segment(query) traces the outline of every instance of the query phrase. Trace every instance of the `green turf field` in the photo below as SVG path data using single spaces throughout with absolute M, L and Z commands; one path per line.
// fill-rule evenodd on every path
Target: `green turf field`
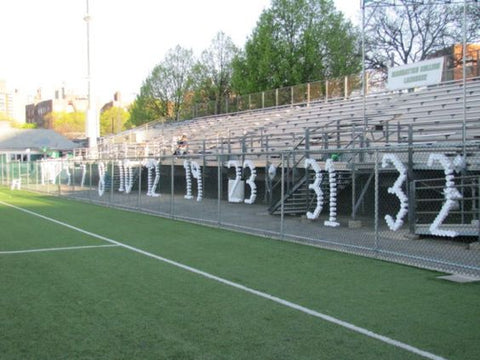
M 480 283 L 458 284 L 438 279 L 438 273 L 292 243 L 278 241 L 141 214 L 0 188 L 0 328 L 0 359 L 268 359 L 480 359 Z

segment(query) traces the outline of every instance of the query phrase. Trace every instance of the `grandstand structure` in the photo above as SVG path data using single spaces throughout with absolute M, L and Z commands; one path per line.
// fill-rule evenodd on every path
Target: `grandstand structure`
M 106 205 L 154 213 L 163 216 L 314 244 L 320 246 L 444 271 L 459 272 L 480 276 L 480 109 L 480 77 L 468 78 L 464 89 L 462 81 L 451 81 L 412 90 L 373 93 L 366 96 L 352 95 L 218 115 L 198 117 L 180 122 L 164 123 L 157 121 L 100 140 L 95 148 L 75 150 L 72 157 L 61 159 L 45 159 L 34 164 L 22 164 L 0 157 L 0 183 L 24 187 Z M 182 151 L 178 151 L 178 138 L 182 139 Z
M 277 153 L 281 151 L 300 150 L 349 149 L 362 147 L 408 145 L 463 142 L 463 85 L 461 81 L 452 81 L 414 91 L 385 92 L 362 96 L 292 104 L 284 106 L 195 118 L 187 121 L 166 123 L 154 122 L 105 138 L 99 143 L 98 154 L 103 157 L 128 157 L 169 155 L 173 153 L 176 139 L 184 134 L 188 137 L 188 154 L 214 154 L 236 151 L 260 154 Z M 480 78 L 472 78 L 467 82 L 466 113 L 466 141 L 480 141 Z
M 264 183 L 259 189 L 259 197 L 266 204 L 270 214 L 302 215 L 314 209 L 316 196 L 309 186 L 314 179 L 314 173 L 305 169 L 305 160 L 312 157 L 323 168 L 329 158 L 335 159 L 338 191 L 348 193 L 350 218 L 356 220 L 359 208 L 363 206 L 368 189 L 372 183 L 374 166 L 379 161 L 374 159 L 372 149 L 381 149 L 382 153 L 389 151 L 397 153 L 399 158 L 407 166 L 409 182 L 419 178 L 418 171 L 430 170 L 429 178 L 442 177 L 442 163 L 427 167 L 427 155 L 430 147 L 446 147 L 445 155 L 451 159 L 460 154 L 467 165 L 461 175 L 476 175 L 480 170 L 480 156 L 478 150 L 480 142 L 480 78 L 472 77 L 467 80 L 465 90 L 462 81 L 451 81 L 421 88 L 390 92 L 386 91 L 369 94 L 364 97 L 360 95 L 305 102 L 226 114 L 198 117 L 187 121 L 164 123 L 157 121 L 103 139 L 94 153 L 87 154 L 86 158 L 116 161 L 123 158 L 131 160 L 174 156 L 175 167 L 182 169 L 184 160 L 190 158 L 200 159 L 205 172 L 216 170 L 219 155 L 225 167 L 231 161 L 249 159 L 258 169 L 258 176 Z M 285 170 L 282 179 L 271 179 L 268 175 L 268 167 L 273 166 Z M 189 139 L 185 151 L 180 154 L 176 153 L 176 141 L 182 136 Z M 469 227 L 461 235 L 477 235 L 478 229 Z M 328 182 L 324 179 L 322 183 L 323 193 L 329 194 Z M 248 170 L 242 170 L 241 178 L 247 180 Z M 477 199 L 472 205 L 474 213 L 479 206 Z M 415 227 L 411 232 L 422 233 L 419 227 Z

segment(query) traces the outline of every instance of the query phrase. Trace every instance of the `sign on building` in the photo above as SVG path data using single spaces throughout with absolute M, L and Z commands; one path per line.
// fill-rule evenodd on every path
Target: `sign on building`
M 444 63 L 444 57 L 417 62 L 412 64 L 408 64 L 391 68 L 388 71 L 388 79 L 387 88 L 390 90 L 396 90 L 419 87 L 437 84 L 441 82 Z

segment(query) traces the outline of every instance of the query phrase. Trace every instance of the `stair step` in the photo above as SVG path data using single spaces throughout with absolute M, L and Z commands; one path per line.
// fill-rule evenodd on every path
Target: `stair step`
M 284 201 L 284 213 L 297 213 L 295 214 L 306 213 L 312 206 L 312 202 L 314 202 L 315 192 L 307 187 L 315 181 L 315 174 L 313 171 L 309 171 L 305 176 L 295 182 L 290 188 L 291 190 L 286 195 Z M 336 174 L 337 192 L 341 191 L 351 184 L 351 173 L 340 172 L 337 170 Z M 325 196 L 328 197 L 330 192 L 329 177 L 327 173 L 323 173 L 322 181 L 320 187 Z M 281 201 L 279 201 L 270 208 L 270 212 L 273 214 L 278 214 L 281 210 Z

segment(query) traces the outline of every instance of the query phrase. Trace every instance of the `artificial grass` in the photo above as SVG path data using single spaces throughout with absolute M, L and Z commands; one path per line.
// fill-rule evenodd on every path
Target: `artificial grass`
M 6 322 L 12 335 L 2 340 L 1 348 L 12 349 L 12 360 L 17 352 L 31 358 L 106 359 L 135 358 L 150 359 L 330 359 L 347 358 L 352 359 L 417 358 L 408 353 L 320 320 L 186 272 L 121 248 L 107 248 L 65 253 L 48 253 L 1 257 L 2 274 L 8 274 L 10 281 L 1 284 L 1 319 L 10 319 L 13 312 L 19 320 Z M 319 311 L 448 358 L 467 359 L 480 357 L 480 344 L 478 330 L 480 284 L 453 284 L 436 279 L 437 273 L 329 251 L 139 214 L 20 192 L 0 191 L 0 199 L 102 235 Z M 45 343 L 44 357 L 35 357 L 26 349 L 23 341 L 15 340 L 21 332 L 31 332 L 29 337 Z M 52 230 L 42 226 L 37 237 L 62 239 L 56 236 L 58 225 Z M 23 234 L 20 226 L 11 229 L 18 237 L 31 236 L 31 231 Z M 2 217 L 16 211 L 0 207 Z M 54 342 L 68 354 L 64 357 L 53 346 Z M 44 288 L 48 283 L 54 284 L 51 294 Z M 57 309 L 54 316 L 49 315 L 48 309 Z M 21 294 L 28 294 L 27 301 L 22 301 Z M 34 217 L 25 215 L 25 222 Z M 44 295 L 34 300 L 38 292 Z

